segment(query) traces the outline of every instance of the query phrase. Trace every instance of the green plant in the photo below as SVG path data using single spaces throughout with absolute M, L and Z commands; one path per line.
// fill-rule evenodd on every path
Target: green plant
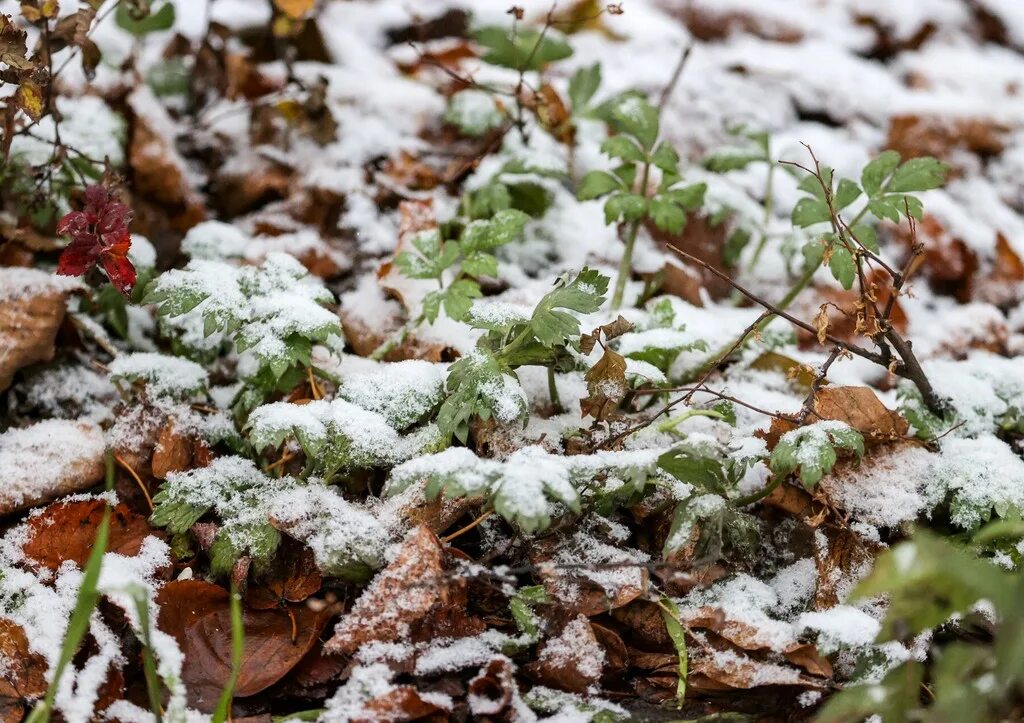
M 293 257 L 286 254 L 273 253 L 258 267 L 239 267 L 220 261 L 192 260 L 182 269 L 165 272 L 150 283 L 143 302 L 156 304 L 158 313 L 164 320 L 162 332 L 177 342 L 179 351 L 199 361 L 207 360 L 210 348 L 208 338 L 218 333 L 240 353 L 246 352 L 256 360 L 255 368 L 242 376 L 243 385 L 232 402 L 236 415 L 244 419 L 250 411 L 276 391 L 289 391 L 310 372 L 325 374 L 312 365 L 311 355 L 314 344 L 322 344 L 340 351 L 343 342 L 340 319 L 324 305 L 334 302 L 334 296 Z
M 446 386 L 448 394 L 438 413 L 437 423 L 445 437 L 455 436 L 464 442 L 468 439 L 470 421 L 475 417 L 485 421 L 494 416 L 503 423 L 524 419 L 529 411 L 513 370 L 523 365 L 539 365 L 554 368 L 572 368 L 576 361 L 570 349 L 578 349 L 580 322 L 571 312 L 590 313 L 597 311 L 604 301 L 608 278 L 585 266 L 577 275 L 564 274 L 555 282 L 554 289 L 542 298 L 528 319 L 506 314 L 491 318 L 478 313 L 469 315 L 470 325 L 488 332 L 479 340 L 477 350 L 451 365 Z
M 864 441 L 861 433 L 842 422 L 826 420 L 795 429 L 782 435 L 772 452 L 769 464 L 774 475 L 785 477 L 795 472 L 806 488 L 811 489 L 833 468 L 837 460 L 836 449 L 844 449 L 853 453 L 858 461 L 864 455 Z
M 611 125 L 617 134 L 607 139 L 601 146 L 602 152 L 619 162 L 612 172 L 592 171 L 584 177 L 578 190 L 578 198 L 582 200 L 605 198 L 604 211 L 606 223 L 626 223 L 625 246 L 611 302 L 612 311 L 621 307 L 626 283 L 632 272 L 632 255 L 641 223 L 646 219 L 663 231 L 678 234 L 685 227 L 687 212 L 700 208 L 707 186 L 702 183 L 680 186 L 679 155 L 668 141 L 658 142 L 660 130 L 659 109 L 640 96 L 631 95 L 619 100 L 610 113 Z M 655 190 L 649 188 L 653 168 L 661 172 L 661 178 Z
M 234 693 L 240 674 L 245 645 L 245 639 L 244 624 L 242 616 L 242 598 L 233 581 L 230 592 L 231 648 L 231 663 L 230 674 L 211 718 L 214 723 L 223 723 L 231 717 L 231 710 Z
M 499 247 L 512 241 L 520 235 L 529 217 L 521 211 L 508 208 L 497 211 L 490 219 L 470 221 L 463 229 L 457 240 L 444 240 L 440 228 L 418 233 L 411 241 L 413 251 L 403 251 L 396 256 L 395 264 L 407 278 L 435 281 L 439 288 L 428 293 L 422 301 L 420 312 L 394 337 L 377 348 L 370 357 L 381 360 L 412 331 L 425 321 L 435 322 L 442 308 L 448 317 L 457 321 L 466 321 L 475 299 L 483 295 L 476 277 L 498 275 L 497 260 L 492 252 Z

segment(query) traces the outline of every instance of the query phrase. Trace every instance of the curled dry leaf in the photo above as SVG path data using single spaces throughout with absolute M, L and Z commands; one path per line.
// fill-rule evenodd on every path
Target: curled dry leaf
M 471 710 L 475 716 L 498 716 L 509 711 L 517 692 L 514 675 L 515 667 L 509 659 L 502 656 L 491 660 L 469 684 L 468 688 Z
M 811 689 L 827 688 L 828 680 L 807 675 L 792 666 L 760 660 L 735 649 L 724 641 L 718 642 L 711 638 L 705 646 L 693 645 L 690 650 L 688 687 L 696 691 L 706 692 L 753 688 L 776 685 L 805 687 Z
M 589 415 L 597 419 L 605 419 L 614 414 L 627 389 L 625 358 L 610 348 L 605 348 L 601 359 L 585 373 L 585 377 L 589 396 L 580 400 L 581 414 L 585 416 Z
M 447 720 L 448 708 L 439 705 L 437 697 L 427 700 L 413 685 L 401 685 L 393 688 L 361 705 L 364 712 L 373 716 L 351 718 L 352 723 L 374 723 L 378 721 L 402 721 L 431 720 L 435 717 L 439 720 Z
M 646 568 L 637 566 L 625 566 L 615 575 L 601 577 L 601 584 L 579 572 L 552 564 L 544 564 L 554 561 L 560 546 L 570 546 L 572 541 L 550 538 L 535 542 L 531 562 L 538 568 L 541 579 L 549 594 L 566 607 L 578 613 L 589 617 L 612 611 L 627 605 L 646 594 L 649 583 L 649 573 Z
M 183 678 L 189 693 L 190 704 L 204 712 L 212 711 L 231 672 L 231 631 L 229 592 L 222 587 L 198 580 L 177 580 L 163 586 L 156 597 L 160 610 L 158 627 L 176 639 L 185 657 Z M 235 697 L 244 698 L 259 693 L 280 680 L 312 650 L 330 614 L 327 609 L 314 610 L 306 606 L 291 606 L 272 610 L 244 610 L 245 645 L 240 673 L 235 690 Z
M 825 537 L 826 543 L 815 545 L 815 560 L 817 571 L 817 583 L 813 606 L 817 610 L 827 610 L 841 603 L 854 584 L 870 570 L 875 557 L 882 549 L 880 543 L 864 540 L 846 526 L 838 525 L 824 525 L 819 528 Z
M 393 561 L 377 575 L 352 608 L 337 625 L 333 637 L 324 645 L 327 652 L 353 654 L 365 643 L 380 640 L 395 641 L 407 635 L 412 625 L 422 618 L 442 599 L 444 588 L 442 569 L 443 552 L 439 541 L 426 525 L 420 525 L 406 537 Z
M 23 429 L 11 429 L 0 435 L 0 516 L 31 507 L 64 495 L 85 490 L 99 482 L 104 477 L 104 438 L 100 428 L 90 423 L 61 420 L 47 420 Z
M 24 555 L 37 564 L 54 571 L 69 559 L 80 567 L 84 567 L 95 541 L 96 534 L 107 503 L 99 498 L 79 501 L 53 503 L 38 515 L 28 519 L 28 538 L 23 547 Z M 118 504 L 112 508 L 107 551 L 130 557 L 137 555 L 145 539 L 151 535 L 162 537 L 164 532 L 151 529 L 145 517 L 132 511 L 125 504 Z

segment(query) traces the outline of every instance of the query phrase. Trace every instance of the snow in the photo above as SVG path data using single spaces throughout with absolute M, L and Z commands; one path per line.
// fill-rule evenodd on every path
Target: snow
M 11 267 L 0 267 L 0 302 L 11 302 L 54 293 L 65 293 L 83 288 L 82 282 L 77 278 L 65 276 L 58 276 L 38 269 Z M 6 356 L 6 349 L 3 356 Z
M 187 397 L 205 389 L 208 381 L 208 375 L 205 369 L 196 363 L 183 358 L 155 353 L 139 352 L 131 354 L 122 354 L 115 358 L 108 366 L 112 379 L 140 380 L 145 382 L 148 391 L 152 396 Z
M 96 468 L 103 456 L 105 447 L 103 435 L 100 428 L 90 423 L 65 420 L 46 420 L 22 429 L 10 429 L 0 435 L 0 509 L 8 511 L 17 509 L 27 504 L 35 504 L 48 498 L 79 489 L 84 476 Z

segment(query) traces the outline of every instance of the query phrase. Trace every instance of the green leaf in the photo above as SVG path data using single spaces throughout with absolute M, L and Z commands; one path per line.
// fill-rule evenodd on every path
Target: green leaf
M 740 149 L 729 149 L 708 155 L 703 161 L 704 167 L 713 172 L 720 173 L 743 169 L 756 162 L 764 162 L 765 158 L 759 153 L 747 151 Z
M 482 58 L 484 62 L 517 70 L 540 70 L 549 63 L 572 56 L 572 48 L 559 33 L 550 28 L 543 34 L 534 28 L 489 26 L 478 29 L 474 35 L 476 42 L 485 47 L 487 51 Z
M 713 456 L 710 452 L 696 445 L 684 443 L 661 455 L 658 459 L 658 467 L 682 482 L 692 485 L 702 493 L 712 493 L 722 495 L 726 493 L 726 478 L 722 459 Z
M 1014 587 L 1009 574 L 991 563 L 952 543 L 925 530 L 917 530 L 911 540 L 899 544 L 879 556 L 869 577 L 859 583 L 851 594 L 852 599 L 862 599 L 884 594 L 890 600 L 879 641 L 912 636 L 941 624 L 955 614 L 968 612 L 978 600 L 985 599 L 993 603 L 997 611 L 1015 606 Z
M 634 95 L 623 99 L 611 110 L 612 124 L 618 131 L 631 135 L 637 139 L 645 150 L 651 150 L 658 136 L 660 123 L 657 109 L 645 98 Z
M 949 170 L 947 165 L 931 157 L 920 157 L 909 160 L 896 169 L 887 188 L 888 191 L 902 193 L 909 192 L 924 191 L 940 187 L 944 183 Z
M 810 194 L 815 198 L 824 202 L 825 198 L 824 190 L 817 176 L 810 174 L 806 174 L 798 185 L 798 189 Z M 821 175 L 827 188 L 832 186 L 833 173 L 832 169 L 826 166 L 821 166 Z
M 879 219 L 888 220 L 894 223 L 899 223 L 900 213 L 900 209 L 890 200 L 894 197 L 888 196 L 886 197 L 880 197 L 872 199 L 868 204 L 868 210 Z
M 676 651 L 678 662 L 678 678 L 676 692 L 676 698 L 677 706 L 681 708 L 685 704 L 688 670 L 688 654 L 684 628 L 681 622 L 680 612 L 674 601 L 663 595 L 659 602 L 664 623 L 668 634 Z
M 455 246 L 456 253 L 460 252 L 466 255 L 481 251 L 489 251 L 514 240 L 521 235 L 529 216 L 523 212 L 515 209 L 506 209 L 497 212 L 491 219 L 473 221 L 463 231 L 459 240 L 459 245 Z
M 855 182 L 845 178 L 840 180 L 833 201 L 836 211 L 840 211 L 848 206 L 861 195 L 861 191 Z
M 643 196 L 636 194 L 619 192 L 613 195 L 607 200 L 604 207 L 605 221 L 610 224 L 619 220 L 632 221 L 637 221 L 641 219 L 647 214 L 648 200 Z
M 620 180 L 611 174 L 603 171 L 590 171 L 583 179 L 577 193 L 578 200 L 589 200 L 603 196 L 612 191 L 622 188 L 623 184 Z
M 877 233 L 873 227 L 866 224 L 858 224 L 851 229 L 853 236 L 866 248 L 876 254 L 880 251 L 878 240 Z
M 652 156 L 652 162 L 660 169 L 667 173 L 678 174 L 679 156 L 675 149 L 667 141 L 662 141 L 655 150 Z
M 671 189 L 662 194 L 672 199 L 671 200 L 685 210 L 695 210 L 699 208 L 703 205 L 707 189 L 707 183 L 701 182 L 679 188 Z
M 461 264 L 461 270 L 465 273 L 472 276 L 487 276 L 496 277 L 498 271 L 497 260 L 493 255 L 481 252 L 477 252 L 466 257 Z
M 493 181 L 480 188 L 471 195 L 469 214 L 472 219 L 478 219 L 487 218 L 493 215 L 498 211 L 510 208 L 512 204 L 510 189 L 505 183 Z
M 596 312 L 604 302 L 608 286 L 609 279 L 596 270 L 585 267 L 571 281 L 566 273 L 556 281 L 556 288 L 543 297 L 535 309 L 531 319 L 531 329 L 539 342 L 549 348 L 565 344 L 571 339 L 579 335 L 579 319 L 559 308 L 586 314 Z
M 479 284 L 471 279 L 458 279 L 443 291 L 443 304 L 448 317 L 456 321 L 465 321 L 475 298 L 480 298 L 482 294 Z
M 578 112 L 586 108 L 600 86 L 602 73 L 600 63 L 595 63 L 588 67 L 581 67 L 572 76 L 569 83 L 568 94 L 573 111 Z
M 837 281 L 847 290 L 851 288 L 856 277 L 856 265 L 853 257 L 849 250 L 841 244 L 837 244 L 833 246 L 829 262 L 829 267 Z
M 459 257 L 461 247 L 455 242 L 443 242 L 440 233 L 437 229 L 420 232 L 412 241 L 412 245 L 419 253 L 418 255 L 409 251 L 403 251 L 395 257 L 395 264 L 406 277 L 417 279 L 435 279 L 440 277 L 445 269 L 453 265 Z
M 819 267 L 824 259 L 825 247 L 823 243 L 819 240 L 812 240 L 803 245 L 801 250 L 804 261 L 804 266 L 805 270 L 815 269 Z
M 679 234 L 686 224 L 686 214 L 674 201 L 659 194 L 651 199 L 649 203 L 649 215 L 659 229 L 672 234 Z
M 836 448 L 848 449 L 859 459 L 864 455 L 864 442 L 861 434 L 842 422 L 825 421 L 801 427 L 783 434 L 769 459 L 769 466 L 773 473 L 784 477 L 796 471 L 802 483 L 809 489 L 814 487 L 824 475 L 831 471 L 837 460 Z
M 919 708 L 924 674 L 924 665 L 913 660 L 897 667 L 887 674 L 880 684 L 857 684 L 847 686 L 844 690 L 830 698 L 824 707 L 817 713 L 815 720 L 819 723 L 857 723 L 868 719 L 875 718 L 886 723 L 897 723 L 914 719 L 909 714 Z
M 616 158 L 630 162 L 641 162 L 645 160 L 645 153 L 637 144 L 634 140 L 624 135 L 616 135 L 608 138 L 601 144 L 600 148 L 601 152 L 612 158 Z
M 793 209 L 791 216 L 792 223 L 798 227 L 804 228 L 815 224 L 829 221 L 831 217 L 828 207 L 825 201 L 814 198 L 801 198 Z
M 173 27 L 176 17 L 174 4 L 170 2 L 163 4 L 158 10 L 139 20 L 133 19 L 127 10 L 125 2 L 119 2 L 115 14 L 115 21 L 118 26 L 136 37 L 140 37 L 150 33 L 167 30 Z
M 880 192 L 885 181 L 899 165 L 901 158 L 899 153 L 891 149 L 882 153 L 866 165 L 862 171 L 861 182 L 865 193 L 870 197 L 874 197 Z

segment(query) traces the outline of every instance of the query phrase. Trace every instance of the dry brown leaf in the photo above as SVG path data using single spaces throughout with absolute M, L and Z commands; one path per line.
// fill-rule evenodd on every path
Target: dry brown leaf
M 447 721 L 449 709 L 438 704 L 437 697 L 428 702 L 413 685 L 400 685 L 392 688 L 385 693 L 362 704 L 362 710 L 373 716 L 350 718 L 352 723 L 376 723 L 380 721 L 412 721 L 436 718 Z
M 537 659 L 525 666 L 525 671 L 541 684 L 575 693 L 584 693 L 600 680 L 604 667 L 603 651 L 589 622 L 584 616 L 579 616 L 565 625 L 558 635 L 547 639 L 538 648 Z
M 588 396 L 580 401 L 581 414 L 585 417 L 589 415 L 597 419 L 606 419 L 615 413 L 627 390 L 625 358 L 610 348 L 605 348 L 602 357 L 585 374 L 588 392 Z
M 308 547 L 286 536 L 279 547 L 269 572 L 250 584 L 246 591 L 246 602 L 249 607 L 256 609 L 269 609 L 281 607 L 288 602 L 302 602 L 318 591 L 323 583 L 323 579 L 312 552 Z
M 1004 148 L 1004 137 L 1009 130 L 1006 126 L 990 119 L 982 118 L 955 118 L 927 115 L 896 115 L 891 118 L 886 144 L 886 148 L 898 151 L 904 160 L 921 156 L 930 156 L 949 161 L 957 149 L 965 149 L 978 156 L 989 157 L 1001 154 Z
M 161 430 L 154 449 L 151 464 L 153 477 L 160 479 L 165 479 L 169 473 L 184 471 L 191 467 L 193 452 L 193 440 L 185 433 L 179 430 L 174 418 L 168 418 Z
M 814 610 L 827 610 L 839 604 L 854 582 L 860 579 L 870 568 L 876 555 L 881 549 L 880 544 L 865 541 L 846 526 L 823 525 L 819 528 L 827 540 L 827 545 L 815 545 L 815 559 L 817 570 L 817 586 L 814 601 Z
M 97 531 L 107 503 L 99 498 L 79 501 L 53 504 L 28 520 L 28 538 L 22 549 L 27 558 L 39 565 L 55 571 L 66 561 L 70 560 L 80 567 L 84 567 L 95 541 Z M 123 503 L 113 507 L 111 514 L 107 551 L 130 557 L 137 555 L 145 539 L 150 536 L 164 537 L 163 531 L 151 529 L 145 517 L 132 511 Z
M 307 15 L 315 8 L 316 0 L 273 0 L 274 6 L 281 12 L 293 19 L 299 19 Z
M 51 360 L 54 355 L 54 340 L 65 315 L 67 293 L 43 286 L 41 291 L 34 293 L 29 289 L 10 297 L 0 292 L 0 391 L 9 387 L 16 372 L 27 365 Z M 5 275 L 19 273 L 18 269 L 4 269 Z M 29 274 L 34 272 L 21 270 L 22 273 Z
M 157 602 L 160 607 L 159 628 L 176 639 L 185 657 L 183 675 L 191 705 L 204 712 L 211 712 L 216 705 L 231 670 L 231 631 L 229 593 L 223 587 L 197 580 L 178 580 L 165 584 L 158 593 Z M 235 690 L 236 697 L 243 698 L 259 693 L 280 680 L 314 647 L 330 613 L 327 608 L 316 611 L 304 605 L 268 610 L 244 610 L 245 645 L 240 674 Z
M 692 35 L 699 40 L 712 42 L 725 40 L 734 35 L 753 35 L 762 39 L 782 43 L 797 43 L 803 38 L 803 34 L 799 28 L 780 22 L 777 17 L 748 12 L 727 9 L 714 10 L 709 3 L 698 6 L 690 3 L 681 4 L 667 0 L 660 0 L 666 10 L 682 20 Z
M 713 223 L 707 216 L 697 213 L 689 213 L 683 231 L 676 235 L 660 230 L 652 223 L 647 224 L 647 229 L 666 253 L 672 256 L 670 247 L 675 247 L 708 264 L 722 273 L 729 274 L 730 270 L 725 262 L 723 254 L 728 234 L 728 223 L 724 221 Z M 700 290 L 705 290 L 712 299 L 722 299 L 732 292 L 731 285 L 704 267 L 690 264 L 676 256 L 665 263 L 662 293 L 678 296 L 696 306 L 703 306 Z
M 0 660 L 5 661 L 0 671 L 0 715 L 6 707 L 19 710 L 23 701 L 40 698 L 45 693 L 48 686 L 46 676 L 48 665 L 44 657 L 30 650 L 25 632 L 21 626 L 8 618 L 0 617 Z
M 908 433 L 909 423 L 898 413 L 885 407 L 871 388 L 860 386 L 830 386 L 817 390 L 814 401 L 814 413 L 818 419 L 843 421 L 863 435 L 867 446 L 904 437 Z
M 64 495 L 85 490 L 99 482 L 104 477 L 104 438 L 100 428 L 90 423 L 61 420 L 47 420 L 23 429 L 10 429 L 0 435 L 0 467 L 8 471 L 0 486 L 0 516 L 35 506 Z
M 427 614 L 443 596 L 442 562 L 443 550 L 437 538 L 424 524 L 409 533 L 393 561 L 376 576 L 351 609 L 336 626 L 333 637 L 325 644 L 325 650 L 334 653 L 354 654 L 363 644 L 378 640 L 396 641 L 408 634 L 412 625 Z
M 480 673 L 469 682 L 468 691 L 472 701 L 472 713 L 477 716 L 498 716 L 509 711 L 517 692 L 514 674 L 515 670 L 514 665 L 508 658 L 499 657 L 490 661 Z

